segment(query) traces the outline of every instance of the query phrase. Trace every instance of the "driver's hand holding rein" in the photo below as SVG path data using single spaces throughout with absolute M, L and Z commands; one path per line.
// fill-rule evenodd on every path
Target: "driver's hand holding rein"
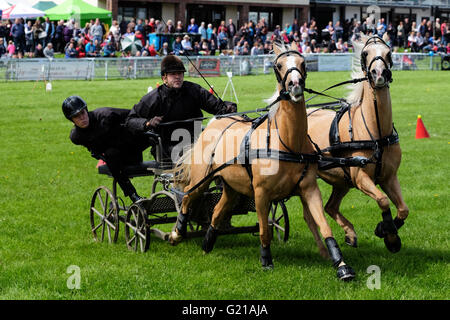
M 224 103 L 208 91 L 199 85 L 188 81 L 184 81 L 184 73 L 186 70 L 181 59 L 173 55 L 169 55 L 164 58 L 161 63 L 161 77 L 163 84 L 144 96 L 131 110 L 125 124 L 134 134 L 142 134 L 150 129 L 161 136 L 165 157 L 169 157 L 171 149 L 181 141 L 178 140 L 172 142 L 172 133 L 177 129 L 186 129 L 190 134 L 190 141 L 182 141 L 189 144 L 194 142 L 194 132 L 201 132 L 194 130 L 195 126 L 202 126 L 200 121 L 195 125 L 193 121 L 174 123 L 169 125 L 161 126 L 165 122 L 170 122 L 203 117 L 202 110 L 215 115 L 236 112 L 237 108 L 235 103 L 229 102 Z

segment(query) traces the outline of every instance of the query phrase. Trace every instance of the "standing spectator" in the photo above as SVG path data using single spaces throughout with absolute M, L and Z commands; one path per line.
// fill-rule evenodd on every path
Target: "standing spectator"
M 226 29 L 224 26 L 219 33 L 218 37 L 219 51 L 221 54 L 222 50 L 223 50 L 227 49 L 228 41 L 227 32 L 226 34 Z
M 112 25 L 109 31 L 111 32 L 114 38 L 116 44 L 117 43 L 118 43 L 120 39 L 120 28 L 118 23 L 117 20 L 113 20 Z M 145 31 L 145 26 L 144 29 Z
M 92 37 L 92 38 L 95 42 L 96 39 L 100 44 L 103 40 L 103 29 L 100 23 L 100 20 L 97 18 L 94 25 L 91 26 L 90 30 Z
M 119 26 L 120 34 L 122 34 L 126 33 L 128 24 L 126 20 L 124 19 L 120 22 Z
M 448 40 L 449 36 L 449 32 L 447 27 L 447 23 L 445 20 L 441 25 L 441 41 L 445 47 L 449 41 Z
M 160 20 L 156 20 L 155 22 L 156 32 L 158 34 L 163 34 L 165 30 L 165 26 L 162 24 Z
M 338 42 L 338 40 L 343 38 L 343 32 L 344 32 L 343 28 L 340 23 L 340 21 L 337 21 L 334 28 L 334 32 L 333 37 L 336 42 Z
M 198 30 L 199 34 L 201 35 L 200 37 L 201 41 L 205 39 L 207 39 L 207 34 L 205 24 L 205 22 L 201 22 L 201 24 Z
M 206 32 L 207 32 L 207 40 L 210 41 L 212 36 L 213 32 L 212 24 L 208 24 Z
M 175 33 L 182 33 L 184 30 L 183 26 L 181 21 L 179 21 L 178 20 L 177 25 L 175 29 Z
M 292 26 L 292 31 L 295 33 L 296 32 L 300 34 L 301 32 L 300 26 L 298 22 L 298 20 L 296 17 L 293 21 Z
M 43 51 L 44 56 L 50 60 L 54 58 L 54 53 L 53 44 L 50 42 L 49 42 Z
M 175 33 L 175 27 L 172 20 L 169 19 L 167 22 L 166 31 L 166 33 Z
M 16 57 L 16 48 L 13 42 L 13 40 L 9 40 L 9 43 L 7 48 L 8 56 L 9 58 L 13 58 Z
M 223 29 L 226 33 L 226 28 L 225 21 L 221 21 L 220 25 L 217 30 L 217 34 L 220 34 L 222 31 Z
M 377 28 L 376 26 L 377 31 L 377 35 L 382 38 L 384 34 L 385 33 L 387 28 L 385 23 L 384 22 L 384 18 L 380 18 L 377 24 Z
M 55 29 L 54 24 L 50 21 L 48 17 L 46 17 L 43 26 L 44 32 L 46 33 L 46 37 L 44 38 L 44 42 L 43 46 L 46 47 L 49 42 L 53 39 L 55 33 Z
M 436 18 L 435 22 L 434 31 L 434 35 L 435 39 L 437 39 L 442 36 L 441 33 L 441 29 L 440 18 Z
M 318 33 L 318 29 L 315 20 L 312 20 L 310 25 L 309 27 L 308 34 L 308 38 L 311 40 L 309 41 L 316 40 L 317 42 Z
M 187 26 L 187 31 L 188 33 L 192 33 L 197 34 L 198 32 L 198 26 L 199 25 L 195 24 L 195 20 L 196 19 L 192 18 L 190 19 L 190 23 L 188 27 Z
M 7 51 L 5 46 L 4 45 L 4 38 L 2 37 L 0 37 L 0 59 L 6 56 L 7 55 Z
M 45 42 L 46 34 L 41 24 L 39 19 L 37 19 L 32 29 L 33 30 L 34 46 L 35 46 L 39 43 L 43 46 Z
M 25 30 L 24 26 L 21 22 L 21 19 L 17 18 L 15 21 L 15 23 L 11 28 L 11 33 L 14 43 L 15 49 L 17 53 L 19 58 L 22 58 L 24 54 L 25 46 Z
M 397 27 L 397 45 L 400 47 L 404 47 L 405 30 L 404 26 L 403 21 L 400 21 L 398 26 Z
M 210 54 L 214 56 L 215 54 L 216 49 L 217 51 L 219 44 L 218 46 L 218 41 L 217 36 L 216 29 L 214 26 L 211 36 L 209 50 L 210 48 Z
M 7 41 L 5 40 L 7 36 L 7 29 L 5 25 L 3 25 L 3 23 L 0 19 L 0 39 L 4 40 L 2 41 Z
M 32 22 L 29 20 L 25 26 L 24 30 L 25 34 L 25 56 L 32 57 L 32 54 L 34 50 L 34 38 L 32 26 Z
M 233 40 L 235 36 L 237 31 L 236 28 L 235 24 L 234 24 L 232 19 L 231 18 L 228 20 L 227 31 L 228 35 L 229 43 L 228 45 L 231 50 L 234 46 L 234 40 Z
M 426 25 L 427 19 L 422 19 L 421 23 L 418 29 L 419 34 L 423 37 L 425 37 L 425 32 L 426 34 L 427 29 Z

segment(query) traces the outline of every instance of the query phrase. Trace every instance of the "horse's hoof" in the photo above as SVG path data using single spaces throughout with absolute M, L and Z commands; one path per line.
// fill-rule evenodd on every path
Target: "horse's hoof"
M 202 244 L 202 248 L 205 253 L 209 253 L 213 248 L 216 241 L 218 235 L 218 231 L 215 229 L 210 225 L 204 238 Z
M 375 235 L 380 238 L 384 238 L 385 236 L 385 232 L 383 226 L 383 222 L 379 222 L 376 227 L 374 231 Z
M 390 234 L 385 237 L 384 238 L 384 242 L 386 247 L 390 252 L 395 253 L 399 252 L 401 248 L 402 244 L 401 245 L 401 240 L 399 236 L 395 234 Z
M 266 264 L 266 266 L 263 262 L 262 266 L 262 270 L 265 271 L 270 271 L 274 269 L 274 267 L 273 263 Z
M 176 231 L 172 231 L 169 236 L 168 240 L 171 245 L 174 246 L 178 245 L 182 240 L 182 238 Z
M 353 241 L 348 237 L 346 235 L 345 239 L 345 243 L 350 246 L 354 248 L 357 248 L 357 237 L 354 237 Z
M 343 265 L 337 269 L 337 276 L 339 280 L 346 281 L 350 281 L 354 279 L 355 277 L 355 273 L 353 269 L 349 266 L 347 265 Z

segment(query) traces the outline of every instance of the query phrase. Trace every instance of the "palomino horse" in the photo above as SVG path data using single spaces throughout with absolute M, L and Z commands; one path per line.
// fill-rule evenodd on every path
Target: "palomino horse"
M 392 65 L 391 50 L 384 40 L 376 36 L 368 37 L 362 35 L 361 43 L 354 43 L 355 51 L 353 78 L 367 77 L 365 81 L 357 83 L 348 97 L 351 108 L 340 113 L 340 121 L 335 120 L 335 112 L 328 110 L 314 110 L 308 114 L 309 134 L 314 142 L 328 155 L 348 157 L 355 156 L 364 156 L 371 159 L 373 163 L 364 168 L 355 167 L 334 169 L 319 171 L 319 176 L 333 187 L 331 195 L 325 207 L 326 212 L 344 229 L 347 243 L 352 246 L 357 247 L 357 236 L 353 226 L 339 211 L 340 203 L 351 187 L 355 187 L 375 200 L 382 211 L 383 221 L 378 224 L 375 230 L 377 236 L 384 239 L 386 247 L 392 252 L 398 252 L 402 246 L 397 231 L 403 224 L 408 215 L 409 211 L 403 199 L 397 173 L 401 160 L 401 150 L 398 141 L 398 136 L 393 126 L 391 101 L 389 87 L 392 77 L 390 69 Z M 389 198 L 397 208 L 397 216 L 393 221 L 389 205 Z M 385 194 L 376 187 L 378 183 Z
M 354 278 L 354 270 L 344 263 L 342 254 L 324 215 L 321 194 L 316 181 L 317 169 L 317 162 L 305 160 L 316 157 L 313 146 L 307 137 L 307 121 L 304 97 L 303 93 L 306 75 L 305 59 L 293 46 L 290 50 L 284 47 L 275 46 L 274 50 L 277 56 L 274 63 L 274 69 L 278 79 L 277 94 L 279 103 L 275 103 L 268 114 L 250 123 L 238 117 L 220 118 L 210 123 L 202 133 L 190 151 L 185 154 L 183 162 L 178 168 L 178 180 L 186 182 L 185 195 L 182 201 L 182 212 L 178 217 L 176 226 L 170 237 L 170 241 L 175 245 L 186 233 L 187 215 L 192 204 L 203 192 L 214 178 L 220 177 L 223 182 L 223 193 L 213 212 L 212 220 L 204 239 L 202 247 L 205 252 L 210 252 L 213 248 L 218 233 L 217 227 L 222 219 L 232 207 L 239 193 L 254 198 L 259 224 L 261 262 L 264 269 L 272 269 L 273 265 L 270 247 L 272 235 L 268 226 L 268 218 L 271 202 L 280 200 L 293 195 L 299 195 L 303 204 L 305 219 L 313 220 L 319 227 L 328 249 L 320 252 L 324 256 L 331 257 L 339 279 L 348 280 Z

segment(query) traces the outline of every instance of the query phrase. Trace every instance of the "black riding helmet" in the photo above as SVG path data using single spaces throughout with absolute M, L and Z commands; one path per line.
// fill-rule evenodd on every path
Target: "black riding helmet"
M 80 112 L 85 109 L 87 110 L 87 105 L 86 103 L 81 97 L 77 96 L 71 96 L 67 98 L 63 102 L 62 106 L 62 110 L 65 116 L 68 120 L 72 120 L 73 117 Z
M 163 76 L 167 73 L 174 72 L 186 72 L 186 70 L 183 63 L 181 59 L 174 55 L 169 55 L 162 59 L 161 64 L 161 76 Z

